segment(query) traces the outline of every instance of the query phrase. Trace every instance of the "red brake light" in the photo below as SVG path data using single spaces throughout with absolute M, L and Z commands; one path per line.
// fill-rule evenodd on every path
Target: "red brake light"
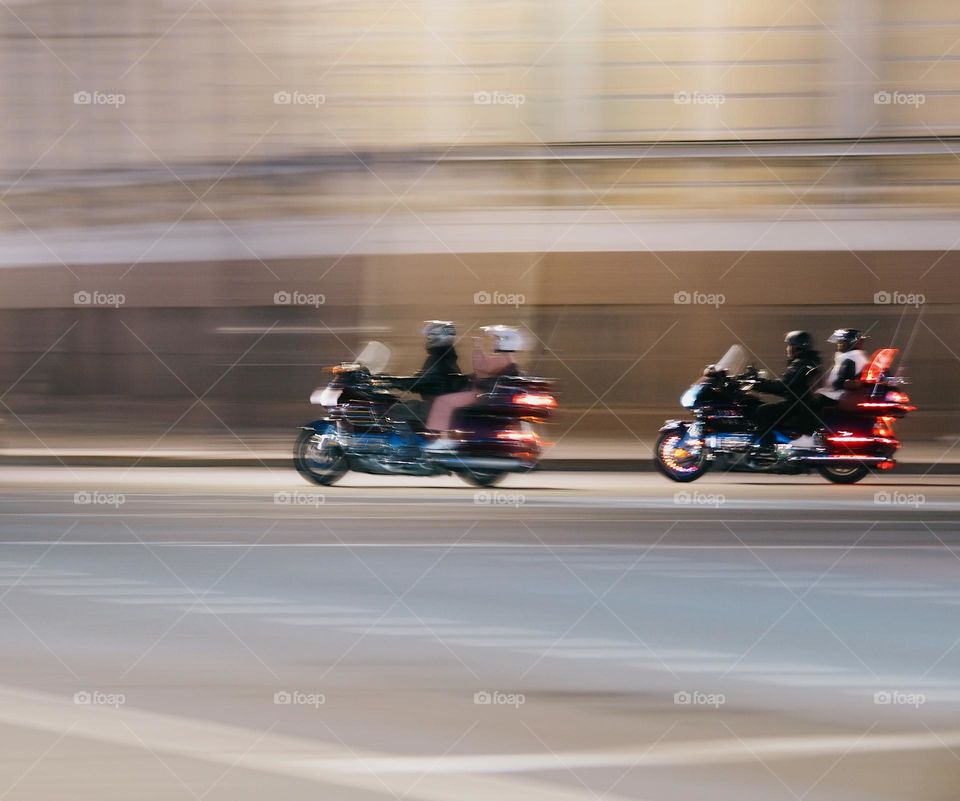
M 556 400 L 553 396 L 546 394 L 525 393 L 513 397 L 516 404 L 539 408 L 555 408 L 557 404 Z
M 536 432 L 507 430 L 497 432 L 496 438 L 500 440 L 519 442 L 538 442 L 539 438 Z
M 873 430 L 874 435 L 879 437 L 890 438 L 894 436 L 894 431 L 895 417 L 881 416 L 875 422 Z

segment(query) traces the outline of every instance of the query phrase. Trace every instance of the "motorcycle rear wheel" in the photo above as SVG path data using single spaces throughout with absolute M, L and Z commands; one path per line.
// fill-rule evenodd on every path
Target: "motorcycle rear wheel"
M 699 454 L 677 455 L 683 449 L 678 447 L 683 439 L 683 434 L 675 429 L 662 432 L 658 438 L 655 448 L 654 459 L 655 465 L 659 472 L 674 481 L 684 483 L 693 481 L 701 477 L 710 467 L 705 448 L 701 448 Z
M 862 465 L 855 464 L 853 465 L 831 466 L 824 465 L 817 468 L 821 475 L 827 480 L 833 483 L 842 484 L 853 484 L 858 482 L 867 476 L 869 472 L 868 468 Z
M 297 470 L 306 480 L 318 485 L 329 486 L 341 479 L 349 470 L 349 465 L 341 449 L 337 446 L 326 445 L 321 451 L 316 446 L 316 432 L 311 429 L 301 431 L 294 446 L 294 465 Z
M 492 470 L 463 469 L 456 471 L 460 478 L 469 485 L 479 487 L 490 487 L 499 483 L 508 474 L 504 471 Z

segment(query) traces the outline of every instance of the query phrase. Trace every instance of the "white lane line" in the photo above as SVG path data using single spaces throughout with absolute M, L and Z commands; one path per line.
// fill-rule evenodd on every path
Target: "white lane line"
M 412 785 L 408 775 L 382 775 L 366 766 L 383 762 L 390 764 L 403 757 L 353 748 L 337 743 L 263 732 L 279 713 L 275 706 L 266 717 L 268 723 L 259 729 L 245 728 L 135 709 L 127 705 L 115 709 L 104 705 L 79 706 L 62 697 L 0 686 L 0 723 L 61 735 L 69 729 L 69 739 L 83 738 L 139 751 L 146 750 L 239 769 L 257 771 L 362 791 L 370 797 L 403 798 L 413 801 L 486 801 L 596 801 L 596 793 L 575 784 L 567 786 L 526 777 L 478 775 L 497 771 L 470 771 L 470 775 L 458 775 L 458 771 L 424 769 L 415 771 L 423 776 Z M 443 755 L 421 757 L 428 766 L 442 765 Z M 605 795 L 605 801 L 629 801 L 625 796 Z M 480 757 L 495 764 L 498 756 Z M 325 795 L 318 789 L 318 798 L 330 797 L 329 789 Z

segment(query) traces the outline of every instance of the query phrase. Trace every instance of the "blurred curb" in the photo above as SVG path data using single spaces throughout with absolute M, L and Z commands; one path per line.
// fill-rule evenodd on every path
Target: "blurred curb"
M 136 457 L 129 455 L 92 454 L 88 455 L 71 454 L 58 456 L 52 453 L 7 455 L 0 453 L 0 465 L 42 467 L 186 468 L 261 468 L 294 470 L 292 458 L 288 457 L 191 456 L 173 455 Z M 593 458 L 549 459 L 543 461 L 537 472 L 655 472 L 653 459 Z M 960 475 L 960 463 L 907 461 L 898 463 L 895 470 L 880 475 Z

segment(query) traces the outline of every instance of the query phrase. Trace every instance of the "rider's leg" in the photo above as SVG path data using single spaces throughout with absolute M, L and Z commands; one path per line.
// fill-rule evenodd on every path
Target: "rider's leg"
M 760 446 L 771 447 L 774 443 L 774 434 L 778 427 L 784 424 L 793 404 L 788 400 L 762 404 L 754 410 L 753 419 L 757 426 L 760 436 Z

